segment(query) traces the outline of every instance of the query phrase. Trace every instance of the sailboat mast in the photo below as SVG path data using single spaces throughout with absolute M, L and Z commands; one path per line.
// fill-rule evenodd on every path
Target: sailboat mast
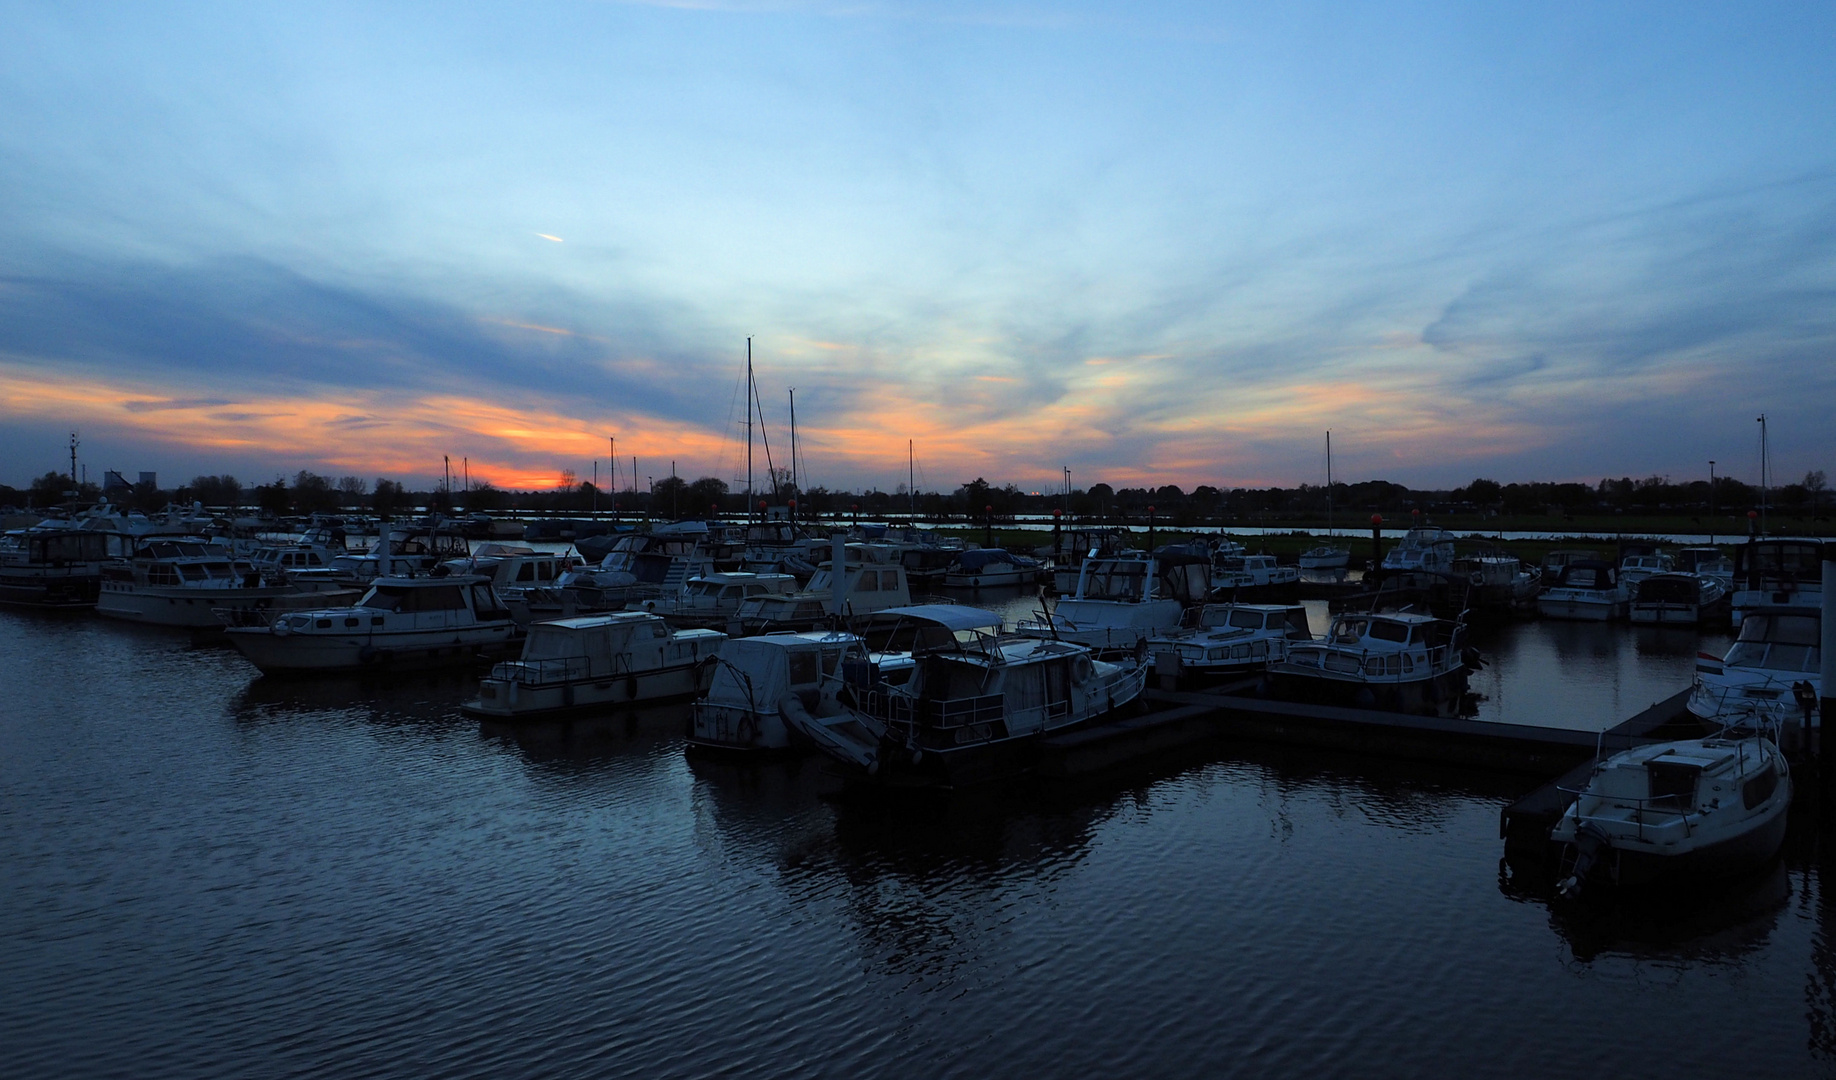
M 1329 530 L 1329 536 L 1333 535 L 1332 469 L 1331 464 L 1331 453 L 1330 432 L 1328 429 L 1326 436 L 1327 482 L 1327 489 L 1326 494 L 1328 510 Z
M 798 491 L 797 470 L 797 434 L 794 398 L 795 388 L 791 387 L 789 391 L 791 439 L 790 482 L 793 498 Z
M 753 506 L 752 418 L 752 396 L 754 387 L 752 365 L 752 340 L 750 335 L 747 339 L 747 415 L 746 419 L 747 439 L 747 476 L 746 495 L 747 521 L 752 520 Z
M 910 512 L 915 518 L 916 510 L 915 471 L 915 453 L 913 440 L 908 439 L 908 496 L 910 504 Z
M 1761 489 L 1760 522 L 1760 530 L 1763 535 L 1766 530 L 1766 517 L 1769 489 L 1769 468 L 1767 434 L 1767 419 L 1765 413 L 1756 418 L 1760 426 L 1760 485 Z

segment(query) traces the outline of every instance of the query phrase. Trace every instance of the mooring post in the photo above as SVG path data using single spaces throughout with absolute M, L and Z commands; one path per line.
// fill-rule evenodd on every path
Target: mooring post
M 1371 518 L 1373 552 L 1371 566 L 1373 570 L 1380 568 L 1383 555 L 1381 543 L 1381 529 L 1383 522 L 1382 514 L 1373 514 Z
M 1836 799 L 1836 740 L 1826 739 L 1823 728 L 1836 702 L 1836 542 L 1825 541 L 1821 553 L 1822 599 L 1820 674 L 1820 697 L 1817 736 L 1820 782 L 1825 800 Z

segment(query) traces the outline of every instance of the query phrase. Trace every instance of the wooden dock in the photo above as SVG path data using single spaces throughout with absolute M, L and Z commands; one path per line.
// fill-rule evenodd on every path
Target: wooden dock
M 1682 713 L 1687 690 L 1661 702 L 1605 733 L 1457 718 L 1437 717 L 1279 701 L 1247 695 L 1255 679 L 1206 692 L 1151 690 L 1146 694 L 1152 712 L 1044 740 L 1038 774 L 1047 778 L 1071 778 L 1125 765 L 1134 759 L 1210 739 L 1224 738 L 1295 744 L 1549 777 L 1591 762 L 1600 744 L 1619 750 Z

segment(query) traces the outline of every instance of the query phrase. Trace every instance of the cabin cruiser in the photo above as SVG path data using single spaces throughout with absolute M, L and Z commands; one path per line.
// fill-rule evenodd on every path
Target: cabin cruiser
M 557 586 L 571 594 L 570 599 L 582 610 L 623 608 L 631 602 L 678 593 L 691 579 L 728 569 L 716 556 L 725 548 L 708 544 L 709 528 L 703 522 L 688 522 L 658 527 L 650 532 L 620 535 L 594 567 L 570 569 L 559 576 Z
M 679 593 L 649 599 L 633 604 L 632 608 L 656 613 L 676 627 L 726 627 L 738 614 L 742 603 L 749 597 L 790 594 L 798 589 L 795 576 L 786 573 L 734 571 L 713 573 L 690 580 Z
M 1469 666 L 1463 621 L 1440 619 L 1412 612 L 1338 614 L 1324 639 L 1289 643 L 1286 659 L 1270 663 L 1271 690 L 1277 698 L 1388 711 L 1454 716 L 1466 689 Z
M 1090 647 L 1100 656 L 1134 652 L 1147 637 L 1176 628 L 1186 608 L 1204 601 L 1210 581 L 1210 562 L 1205 556 L 1164 551 L 1156 555 L 1138 552 L 1107 558 L 1094 557 L 1085 560 L 1074 596 L 1059 600 L 1054 610 L 1040 618 L 1019 623 L 1014 630 L 1021 635 L 1067 641 Z
M 467 713 L 484 718 L 515 719 L 579 710 L 695 696 L 707 689 L 713 674 L 713 662 L 727 635 L 708 629 L 671 630 L 660 617 L 642 612 L 621 612 L 539 622 L 528 628 L 520 659 L 497 663 L 480 685 L 478 697 L 461 706 Z
M 888 560 L 885 552 L 876 545 L 850 544 L 845 551 L 863 561 L 844 558 L 844 574 L 838 579 L 833 571 L 833 559 L 821 563 L 806 589 L 797 592 L 757 594 L 742 599 L 732 621 L 737 635 L 809 630 L 833 621 L 838 614 L 843 618 L 910 604 L 911 597 L 902 562 Z
M 483 576 L 415 577 L 389 576 L 376 578 L 355 605 L 284 613 L 265 624 L 246 625 L 250 620 L 226 612 L 227 638 L 264 673 L 448 666 L 467 664 L 482 653 L 506 651 L 521 639 L 522 632 Z
M 92 607 L 100 590 L 102 568 L 108 557 L 109 538 L 101 533 L 60 527 L 10 531 L 0 535 L 0 603 L 52 608 Z
M 1275 556 L 1266 554 L 1252 555 L 1220 555 L 1214 558 L 1211 579 L 1212 595 L 1222 599 L 1245 599 L 1291 593 L 1297 589 L 1300 578 L 1298 567 L 1280 566 Z
M 1144 687 L 1145 666 L 1113 664 L 1094 659 L 1087 648 L 1060 641 L 1001 636 L 948 625 L 948 607 L 938 617 L 940 632 L 911 657 L 911 674 L 895 685 L 870 662 L 842 663 L 842 712 L 821 717 L 793 707 L 785 716 L 793 732 L 842 765 L 851 779 L 892 786 L 949 787 L 990 780 L 1025 771 L 1036 761 L 1043 737 L 1087 725 L 1138 699 Z
M 1298 556 L 1298 568 L 1305 570 L 1323 570 L 1344 569 L 1348 567 L 1351 556 L 1350 549 L 1327 543 L 1310 548 Z
M 1732 620 L 1739 626 L 1748 612 L 1759 608 L 1785 606 L 1820 606 L 1822 589 L 1821 574 L 1822 543 L 1814 540 L 1754 539 L 1736 549 L 1732 603 Z
M 1181 676 L 1198 682 L 1217 681 L 1264 670 L 1269 664 L 1286 659 L 1290 645 L 1313 640 L 1306 612 L 1303 606 L 1229 603 L 1206 605 L 1197 612 L 1193 625 L 1149 637 L 1147 648 L 1157 665 L 1172 664 Z
M 1040 546 L 1034 553 L 1038 558 L 1049 558 L 1052 562 L 1052 584 L 1055 593 L 1069 595 L 1076 591 L 1083 562 L 1090 558 L 1110 558 L 1132 551 L 1132 538 L 1124 528 L 1113 527 L 1108 529 L 1065 528 L 1055 532 L 1053 544 Z
M 1729 593 L 1719 580 L 1702 574 L 1681 572 L 1651 574 L 1633 587 L 1628 613 L 1631 622 L 1641 624 L 1680 625 L 1696 626 L 1721 616 L 1728 605 Z
M 688 742 L 693 749 L 741 752 L 783 752 L 794 747 L 788 716 L 792 713 L 833 722 L 847 719 L 841 700 L 843 659 L 865 665 L 870 663 L 862 638 L 830 630 L 727 639 L 719 648 L 706 695 L 695 704 Z
M 758 572 L 782 571 L 796 573 L 797 567 L 805 570 L 801 577 L 807 578 L 828 550 L 831 541 L 809 534 L 791 520 L 767 520 L 749 523 L 744 535 L 741 568 Z
M 1591 621 L 1610 621 L 1623 617 L 1627 606 L 1627 591 L 1619 584 L 1616 568 L 1607 562 L 1582 560 L 1568 563 L 1562 568 L 1557 578 L 1537 599 L 1538 610 L 1543 617 Z
M 1436 527 L 1418 527 L 1408 530 L 1396 546 L 1384 555 L 1380 569 L 1387 571 L 1424 571 L 1443 574 L 1452 572 L 1455 557 L 1455 536 L 1444 529 Z
M 1713 737 L 1648 744 L 1614 754 L 1596 765 L 1587 783 L 1551 831 L 1551 839 L 1563 847 L 1560 895 L 1574 899 L 1594 881 L 1630 886 L 1662 880 L 1732 876 L 1763 866 L 1777 854 L 1784 840 L 1792 789 L 1788 763 L 1773 740 L 1757 728 L 1731 728 Z
M 1571 563 L 1580 562 L 1596 562 L 1603 561 L 1603 555 L 1599 551 L 1591 549 L 1574 549 L 1553 549 L 1546 553 L 1541 564 L 1542 576 L 1546 581 L 1554 581 L 1565 567 Z
M 1451 571 L 1456 580 L 1464 578 L 1467 589 L 1466 604 L 1475 609 L 1509 612 L 1534 609 L 1535 600 L 1541 588 L 1542 571 L 1537 567 L 1526 564 L 1514 556 L 1492 552 L 1457 556 Z
M 916 583 L 941 582 L 960 553 L 971 546 L 958 537 L 939 537 L 934 533 L 920 533 L 918 541 L 907 545 L 901 552 L 901 562 L 906 570 L 908 581 Z
M 252 562 L 232 559 L 228 553 L 199 538 L 157 538 L 142 540 L 131 557 L 111 560 L 104 565 L 96 609 L 98 614 L 148 624 L 214 630 L 224 627 L 217 610 L 271 611 L 313 605 L 321 607 L 357 598 L 357 590 L 349 590 L 341 596 L 303 592 L 278 573 L 264 575 Z
M 478 547 L 466 558 L 448 560 L 441 564 L 449 573 L 482 575 L 489 579 L 498 597 L 510 610 L 519 623 L 529 623 L 539 618 L 542 607 L 553 600 L 561 576 L 580 567 L 578 556 L 544 552 L 522 545 L 488 543 Z
M 1821 608 L 1790 606 L 1754 610 L 1741 623 L 1737 639 L 1722 658 L 1699 652 L 1696 679 L 1686 706 L 1691 714 L 1714 724 L 1727 724 L 1754 713 L 1766 723 L 1781 728 L 1794 727 L 1801 716 L 1816 717 L 1821 699 Z
M 1675 567 L 1674 561 L 1670 556 L 1655 551 L 1644 553 L 1625 554 L 1620 560 L 1618 570 L 1619 581 L 1629 592 L 1640 582 L 1653 575 L 1672 572 Z
M 404 530 L 387 530 L 380 538 L 376 548 L 366 552 L 350 552 L 337 555 L 324 570 L 302 569 L 289 572 L 289 579 L 307 588 L 343 587 L 365 584 L 379 577 L 420 574 L 432 571 L 443 562 L 470 557 L 469 541 L 455 534 L 434 532 L 415 536 Z
M 1031 557 L 1010 553 L 1000 548 L 974 548 L 959 551 L 943 577 L 943 584 L 950 587 L 965 588 L 990 588 L 1023 585 L 1036 582 L 1041 572 L 1041 564 Z
M 1677 570 L 1709 577 L 1720 583 L 1731 598 L 1734 581 L 1735 562 L 1726 556 L 1717 546 L 1697 546 L 1680 548 L 1677 555 Z

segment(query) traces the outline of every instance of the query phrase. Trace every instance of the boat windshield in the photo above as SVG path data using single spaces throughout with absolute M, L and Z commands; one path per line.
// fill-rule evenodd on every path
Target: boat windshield
M 1742 620 L 1739 635 L 1739 642 L 1771 642 L 1813 646 L 1820 644 L 1820 619 L 1808 614 L 1753 614 Z
M 1082 596 L 1087 599 L 1101 599 L 1127 601 L 1138 601 L 1143 598 L 1147 576 L 1145 563 L 1132 561 L 1118 562 L 1107 560 L 1095 560 L 1086 569 Z

